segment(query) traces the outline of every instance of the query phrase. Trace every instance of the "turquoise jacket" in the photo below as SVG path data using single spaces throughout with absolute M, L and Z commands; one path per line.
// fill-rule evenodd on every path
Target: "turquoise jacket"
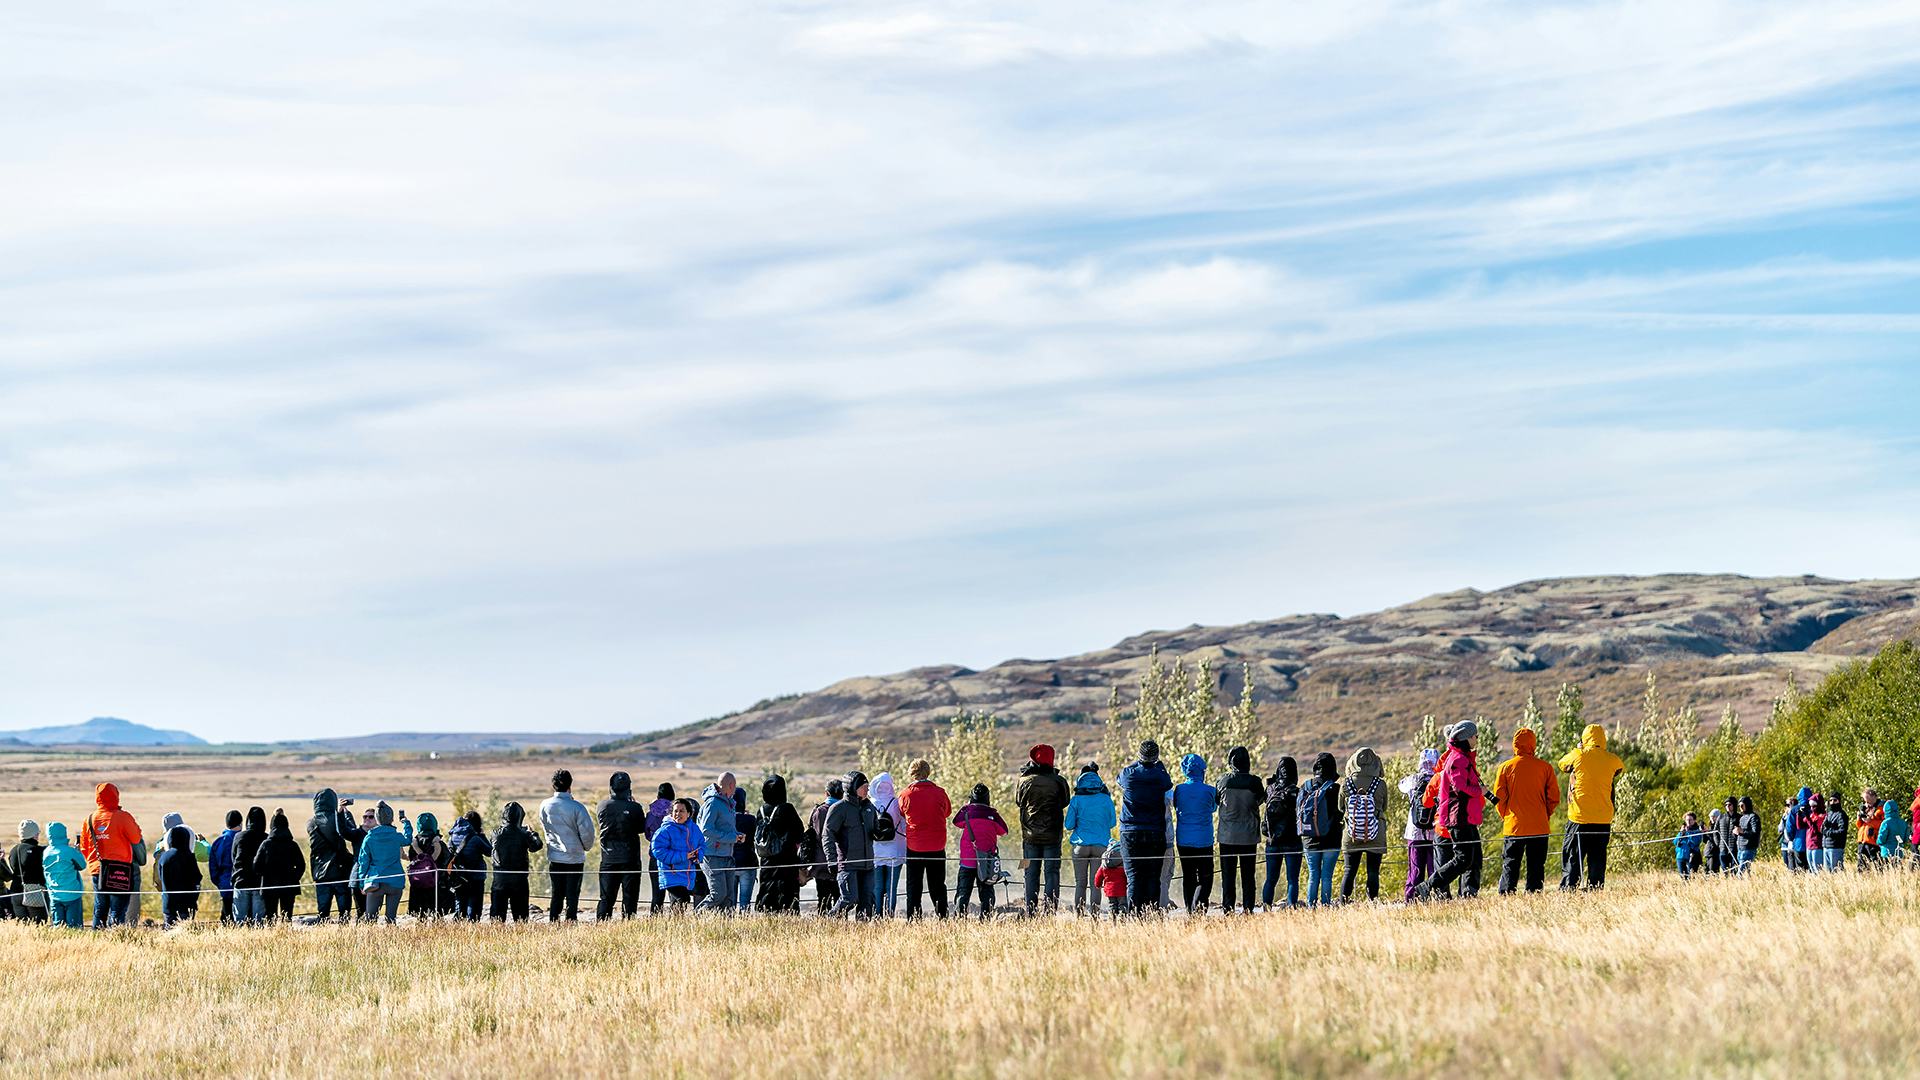
M 1069 843 L 1074 846 L 1106 846 L 1118 821 L 1113 800 L 1097 772 L 1083 772 L 1077 779 L 1072 797 L 1065 812 L 1064 827 L 1069 832 Z
M 1893 800 L 1887 800 L 1882 804 L 1883 820 L 1876 838 L 1881 854 L 1885 857 L 1898 857 L 1903 852 L 1908 826 L 1901 818 L 1899 808 Z
M 406 875 L 402 853 L 408 842 L 401 832 L 391 824 L 391 811 L 382 803 L 379 808 L 380 823 L 364 835 L 356 861 L 354 876 L 362 890 L 377 885 L 400 889 L 406 885 Z
M 63 823 L 53 822 L 47 828 L 48 844 L 42 855 L 42 867 L 49 898 L 54 901 L 76 901 L 82 898 L 82 881 L 86 871 L 86 861 L 77 848 L 69 843 L 67 829 Z

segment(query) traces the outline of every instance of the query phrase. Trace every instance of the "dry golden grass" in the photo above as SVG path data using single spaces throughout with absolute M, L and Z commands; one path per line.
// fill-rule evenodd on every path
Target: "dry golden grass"
M 1068 920 L 853 925 L 820 920 L 675 918 L 566 928 L 444 925 L 79 933 L 3 925 L 16 1035 L 4 1041 L 6 1071 L 40 1076 L 74 1069 L 125 1074 L 818 1076 L 1250 1075 L 1913 1076 L 1916 1065 L 1904 1001 L 1920 972 L 1913 875 L 1792 878 L 1765 867 L 1750 880 L 1625 879 L 1601 895 L 1518 897 L 1423 907 L 1372 906 L 1199 922 L 1102 923 Z

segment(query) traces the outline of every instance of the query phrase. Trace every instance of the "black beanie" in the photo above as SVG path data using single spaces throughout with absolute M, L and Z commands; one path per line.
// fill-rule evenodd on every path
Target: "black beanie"
M 1140 744 L 1139 754 L 1142 761 L 1147 762 L 1153 762 L 1158 760 L 1160 756 L 1160 748 L 1155 740 L 1147 739 Z
M 225 817 L 226 825 L 227 829 L 240 829 L 244 820 L 242 813 L 238 809 L 233 809 L 228 811 Z

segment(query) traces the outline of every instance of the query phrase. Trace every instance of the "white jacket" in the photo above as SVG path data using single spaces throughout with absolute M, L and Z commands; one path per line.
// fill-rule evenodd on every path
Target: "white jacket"
M 597 829 L 593 814 L 567 792 L 558 792 L 540 805 L 538 814 L 549 863 L 580 864 L 585 862 L 587 852 L 592 849 Z

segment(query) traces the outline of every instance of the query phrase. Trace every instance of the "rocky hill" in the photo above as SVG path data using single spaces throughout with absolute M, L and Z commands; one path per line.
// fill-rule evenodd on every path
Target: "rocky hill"
M 897 746 L 921 746 L 958 709 L 990 711 L 1034 737 L 1097 744 L 1112 686 L 1129 695 L 1148 654 L 1215 660 L 1223 696 L 1239 694 L 1243 666 L 1253 674 L 1256 703 L 1277 747 L 1287 752 L 1403 744 L 1426 712 L 1448 719 L 1481 714 L 1512 719 L 1532 689 L 1547 709 L 1562 681 L 1582 685 L 1589 718 L 1615 725 L 1637 722 L 1646 672 L 1657 671 L 1669 704 L 1693 704 L 1709 724 L 1729 702 L 1747 727 L 1757 728 L 1791 676 L 1806 687 L 1837 665 L 1920 630 L 1920 581 L 1844 581 L 1810 577 L 1758 579 L 1731 575 L 1663 575 L 1648 577 L 1587 577 L 1535 581 L 1487 592 L 1466 588 L 1365 615 L 1308 614 L 1246 624 L 1143 633 L 1099 651 L 1053 660 L 1012 659 L 982 671 L 947 665 L 845 680 L 816 691 L 761 703 L 736 714 L 635 738 L 631 751 L 745 764 L 779 760 L 841 762 L 860 737 L 878 736 Z

